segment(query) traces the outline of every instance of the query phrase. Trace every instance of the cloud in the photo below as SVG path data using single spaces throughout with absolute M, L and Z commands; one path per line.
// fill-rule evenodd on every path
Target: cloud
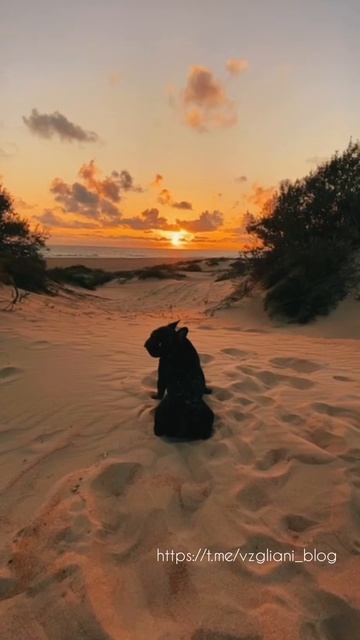
M 170 190 L 164 187 L 161 190 L 158 197 L 158 203 L 164 206 L 169 206 L 173 208 L 185 210 L 192 210 L 192 204 L 188 201 L 184 200 L 176 201 L 173 196 Z M 160 187 L 164 184 L 164 180 L 163 175 L 157 174 L 155 179 L 152 185 L 156 187 Z
M 185 88 L 181 94 L 181 106 L 183 113 L 185 122 L 189 127 L 201 132 L 206 132 L 212 129 L 229 127 L 235 125 L 237 121 L 237 115 L 234 103 L 227 95 L 224 87 L 214 76 L 211 70 L 202 66 L 192 66 L 189 72 Z
M 162 189 L 158 197 L 158 202 L 163 205 L 170 205 L 172 200 L 172 196 L 169 190 L 165 188 L 163 189 Z
M 28 203 L 21 198 L 20 197 L 16 197 L 14 201 L 14 207 L 19 209 L 26 210 L 31 210 L 35 208 L 37 206 L 36 205 Z
M 239 220 L 239 222 L 238 226 L 229 228 L 228 227 L 227 232 L 231 235 L 243 235 L 247 234 L 247 229 L 249 225 L 250 224 L 255 222 L 256 218 L 254 215 L 249 212 L 245 212 L 241 217 Z
M 121 80 L 121 74 L 118 72 L 114 72 L 109 75 L 109 84 L 112 86 L 117 86 L 120 84 Z
M 162 184 L 164 180 L 164 178 L 161 174 L 157 173 L 154 180 L 151 184 L 151 186 L 158 187 L 160 187 Z
M 66 183 L 62 178 L 55 178 L 49 187 L 61 214 L 72 214 L 84 219 L 100 227 L 123 226 L 122 213 L 118 206 L 123 194 L 132 191 L 138 191 L 142 188 L 136 186 L 131 175 L 127 170 L 117 171 L 112 171 L 110 175 L 103 177 L 100 169 L 93 160 L 88 163 L 82 165 L 78 173 L 80 179 L 70 184 Z M 59 218 L 47 216 L 47 224 L 58 226 Z M 82 222 L 84 227 L 88 226 Z
M 255 183 L 252 187 L 250 192 L 247 194 L 246 199 L 248 203 L 254 205 L 260 209 L 262 209 L 267 202 L 272 198 L 275 193 L 276 189 L 272 186 L 268 187 L 264 187 Z
M 177 225 L 170 224 L 165 217 L 160 216 L 159 210 L 156 208 L 152 208 L 144 210 L 139 216 L 128 218 L 123 218 L 121 222 L 123 226 L 131 227 L 133 229 L 139 229 L 143 230 L 148 229 L 159 229 L 163 230 L 172 231 L 177 230 Z
M 183 229 L 192 232 L 204 232 L 215 231 L 223 225 L 224 219 L 223 213 L 217 210 L 210 212 L 206 210 L 200 214 L 199 218 L 191 220 L 177 220 L 177 225 Z
M 227 60 L 226 64 L 226 68 L 228 72 L 232 75 L 237 76 L 248 69 L 249 64 L 247 60 L 245 59 L 232 58 Z
M 99 226 L 95 223 L 73 220 L 67 220 L 50 210 L 46 209 L 42 214 L 35 217 L 39 222 L 45 226 L 56 228 L 65 228 L 78 229 L 82 228 L 87 229 L 95 229 Z
M 147 209 L 137 216 L 125 217 L 118 206 L 124 192 L 137 191 L 140 187 L 135 186 L 133 178 L 127 170 L 117 171 L 112 171 L 110 175 L 103 177 L 100 168 L 92 161 L 81 166 L 78 173 L 79 179 L 72 183 L 67 183 L 61 178 L 55 178 L 50 185 L 50 191 L 53 195 L 56 204 L 53 209 L 47 209 L 40 215 L 35 218 L 44 225 L 55 228 L 92 229 L 130 228 L 137 230 L 151 231 L 156 229 L 169 231 L 178 230 L 178 226 L 168 222 L 167 218 L 160 215 L 159 210 L 155 208 Z
M 103 179 L 101 179 L 101 171 L 96 165 L 94 160 L 92 160 L 88 163 L 83 164 L 79 171 L 79 175 L 84 181 L 88 188 L 97 192 L 98 194 L 107 198 L 114 202 L 119 202 L 121 198 L 121 193 L 129 191 L 141 192 L 142 188 L 138 186 L 135 186 L 134 181 L 131 175 L 127 170 L 117 171 L 112 171 L 111 174 Z
M 74 124 L 58 111 L 51 114 L 40 114 L 36 109 L 32 109 L 31 115 L 27 118 L 23 117 L 24 122 L 31 132 L 45 139 L 49 139 L 56 135 L 63 141 L 71 142 L 75 141 L 88 143 L 97 142 L 99 138 L 95 132 L 85 130 L 79 125 Z
M 239 176 L 235 178 L 235 182 L 240 184 L 243 183 L 247 182 L 247 176 L 243 175 L 242 175 L 240 176 Z
M 180 202 L 175 202 L 171 205 L 173 208 L 185 210 L 192 210 L 192 205 L 190 202 L 186 201 L 178 201 Z

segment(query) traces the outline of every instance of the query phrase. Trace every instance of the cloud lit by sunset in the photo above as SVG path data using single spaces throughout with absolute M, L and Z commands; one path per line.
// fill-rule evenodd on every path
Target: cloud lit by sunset
M 357 78 L 348 60 L 351 47 L 350 19 L 339 21 L 335 6 L 317 29 L 320 9 L 307 1 L 300 8 L 276 3 L 261 8 L 262 20 L 256 4 L 245 11 L 241 3 L 230 0 L 204 13 L 203 2 L 191 6 L 192 18 L 189 22 L 186 1 L 164 13 L 161 2 L 126 5 L 93 3 L 85 18 L 80 5 L 71 7 L 72 24 L 87 23 L 83 30 L 69 28 L 68 11 L 39 0 L 35 0 L 32 12 L 17 11 L 22 3 L 18 0 L 3 8 L 3 24 L 16 25 L 16 44 L 10 27 L 2 36 L 2 111 L 0 125 L 0 171 L 3 183 L 13 195 L 20 214 L 48 229 L 51 243 L 105 244 L 150 247 L 158 246 L 229 249 L 238 249 L 250 240 L 243 232 L 235 233 L 248 213 L 258 215 L 283 179 L 295 179 L 308 171 L 309 164 L 327 156 L 357 130 L 359 96 Z M 345 76 L 352 95 L 344 98 L 334 78 Z M 39 30 L 34 15 L 43 15 L 48 28 Z M 305 20 L 307 4 L 315 16 L 311 24 Z M 302 43 L 306 26 L 306 56 Z

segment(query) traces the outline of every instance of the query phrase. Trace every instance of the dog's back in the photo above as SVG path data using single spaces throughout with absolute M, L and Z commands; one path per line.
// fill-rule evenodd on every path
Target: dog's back
M 206 386 L 204 374 L 201 367 L 199 356 L 195 348 L 187 337 L 188 330 L 186 327 L 176 331 L 177 322 L 171 324 L 153 331 L 149 338 L 145 343 L 145 347 L 151 356 L 159 358 L 158 381 L 158 392 L 156 397 L 162 400 L 155 411 L 155 435 L 166 435 L 171 437 L 191 439 L 208 438 L 212 435 L 212 428 L 215 415 L 202 398 L 204 393 L 211 393 Z

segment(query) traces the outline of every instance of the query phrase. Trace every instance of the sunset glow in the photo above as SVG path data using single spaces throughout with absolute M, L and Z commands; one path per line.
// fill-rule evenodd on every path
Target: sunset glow
M 235 250 L 251 243 L 245 224 L 248 211 L 257 216 L 282 179 L 299 178 L 347 142 L 358 129 L 360 91 L 357 76 L 359 58 L 354 26 L 359 14 L 341 13 L 341 3 L 316 3 L 255 2 L 250 5 L 234 0 L 226 0 L 225 4 L 180 2 L 169 5 L 162 0 L 134 3 L 92 2 L 90 7 L 82 2 L 69 6 L 33 0 L 31 12 L 24 0 L 15 0 L 2 8 L 2 24 L 7 25 L 2 34 L 2 111 L 0 121 L 0 180 L 14 197 L 17 211 L 50 232 L 50 244 L 83 244 L 159 248 L 229 249 Z M 74 28 L 86 21 L 86 30 Z M 38 17 L 47 28 L 39 29 Z
M 189 242 L 189 238 L 186 238 L 186 234 L 184 231 L 180 230 L 179 232 L 173 232 L 171 236 L 171 242 L 174 247 L 178 248 Z

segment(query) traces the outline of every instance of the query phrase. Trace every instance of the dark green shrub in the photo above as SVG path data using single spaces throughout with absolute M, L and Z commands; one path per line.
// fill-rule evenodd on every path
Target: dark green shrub
M 307 322 L 318 315 L 328 313 L 348 292 L 353 283 L 351 264 L 360 247 L 360 144 L 351 142 L 341 156 L 338 152 L 329 160 L 301 180 L 283 182 L 274 197 L 266 205 L 260 219 L 249 224 L 247 230 L 261 240 L 264 249 L 255 253 L 251 260 L 252 272 L 255 280 L 259 281 L 268 292 L 265 298 L 265 307 L 271 315 L 279 315 L 292 321 Z
M 0 264 L 1 280 L 9 284 L 13 283 L 16 287 L 38 292 L 47 291 L 46 270 L 45 262 L 41 255 L 41 250 L 45 245 L 45 235 L 37 228 L 31 229 L 30 224 L 27 220 L 23 219 L 15 212 L 11 196 L 0 186 Z

